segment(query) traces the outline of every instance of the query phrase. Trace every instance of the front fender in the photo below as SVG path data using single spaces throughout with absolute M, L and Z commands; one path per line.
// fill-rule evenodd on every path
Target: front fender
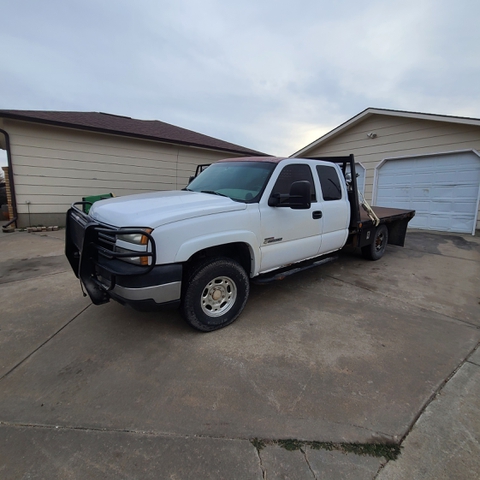
M 175 258 L 175 262 L 186 262 L 196 253 L 205 249 L 233 243 L 243 243 L 249 246 L 251 258 L 251 275 L 254 276 L 257 274 L 260 267 L 260 250 L 257 238 L 253 232 L 247 231 L 230 231 L 205 235 L 193 238 L 180 245 Z

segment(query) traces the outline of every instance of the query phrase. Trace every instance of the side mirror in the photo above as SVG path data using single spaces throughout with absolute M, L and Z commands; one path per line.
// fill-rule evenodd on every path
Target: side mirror
M 293 209 L 309 209 L 311 205 L 311 186 L 310 182 L 306 180 L 293 182 L 291 185 L 289 194 L 273 194 L 270 198 L 268 204 L 269 206 L 278 207 L 289 207 Z
M 311 186 L 310 181 L 304 180 L 302 181 L 297 181 L 292 183 L 290 190 L 290 198 L 289 202 L 292 209 L 309 209 L 311 206 Z

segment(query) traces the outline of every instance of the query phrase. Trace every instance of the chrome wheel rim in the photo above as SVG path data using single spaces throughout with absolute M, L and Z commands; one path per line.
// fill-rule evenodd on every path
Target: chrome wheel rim
M 203 289 L 201 297 L 201 306 L 202 310 L 207 316 L 214 317 L 218 317 L 229 311 L 233 306 L 237 297 L 237 286 L 231 278 L 224 276 L 220 276 L 210 281 Z

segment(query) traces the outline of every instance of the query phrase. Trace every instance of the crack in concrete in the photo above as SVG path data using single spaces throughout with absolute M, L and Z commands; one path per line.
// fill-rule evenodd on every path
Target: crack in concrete
M 473 354 L 480 346 L 480 341 L 469 353 L 466 357 L 452 372 L 439 386 L 435 392 L 431 395 L 412 422 L 404 435 L 400 440 L 399 445 L 401 447 L 403 443 L 412 431 L 415 426 L 418 422 L 420 418 L 425 412 L 430 405 L 437 397 L 457 372 L 467 363 L 478 365 L 468 360 Z M 389 460 L 385 462 L 385 464 L 381 465 L 378 471 L 373 480 L 377 479 L 381 472 L 385 467 L 391 460 Z
M 390 461 L 385 461 L 387 462 L 382 463 L 379 467 L 377 471 L 372 480 L 376 480 L 379 476 L 382 471 L 389 462 Z
M 267 480 L 267 472 L 265 467 L 264 467 L 260 452 L 260 449 L 256 447 L 253 447 L 255 450 L 257 454 L 258 462 L 259 460 L 259 465 L 261 470 L 262 478 L 263 480 Z
M 32 351 L 24 358 L 21 360 L 8 371 L 0 377 L 0 381 L 8 376 L 33 355 L 54 338 L 69 325 L 88 309 L 93 304 L 90 304 L 85 307 L 77 314 L 66 323 L 42 343 Z
M 314 479 L 315 480 L 319 480 L 314 471 L 308 459 L 307 452 L 307 450 L 300 449 L 300 450 L 303 454 L 308 467 L 311 472 Z
M 480 341 L 477 345 L 470 353 L 467 357 L 466 360 L 466 362 L 476 366 L 479 366 L 480 368 L 480 364 L 473 360 L 471 360 L 471 358 L 478 349 L 480 349 Z M 479 361 L 480 363 L 480 360 Z

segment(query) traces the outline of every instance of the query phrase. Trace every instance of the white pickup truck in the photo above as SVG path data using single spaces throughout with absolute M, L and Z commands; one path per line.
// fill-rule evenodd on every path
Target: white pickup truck
M 341 249 L 347 244 L 360 248 L 365 257 L 375 260 L 383 255 L 387 243 L 403 246 L 408 222 L 415 215 L 414 211 L 375 207 L 366 214 L 359 203 L 353 154 L 347 157 L 307 158 L 246 157 L 222 160 L 206 168 L 181 191 L 156 192 L 102 200 L 89 206 L 89 214 L 85 213 L 85 202 L 76 202 L 67 213 L 66 242 L 66 255 L 74 271 L 94 304 L 103 304 L 112 299 L 142 310 L 168 305 L 180 305 L 182 316 L 193 327 L 202 331 L 211 331 L 230 325 L 242 312 L 249 294 L 250 280 L 267 281 L 328 261 L 329 255 Z

